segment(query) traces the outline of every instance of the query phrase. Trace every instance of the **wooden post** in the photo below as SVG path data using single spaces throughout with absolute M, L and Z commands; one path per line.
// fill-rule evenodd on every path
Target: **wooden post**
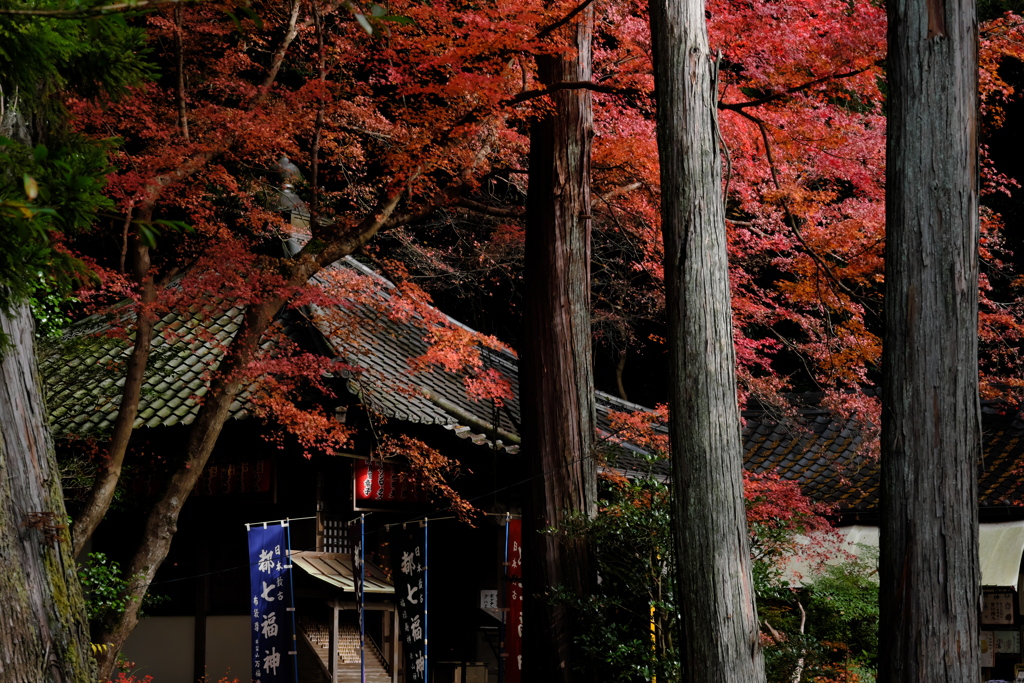
M 399 646 L 400 647 L 399 633 L 398 614 L 397 609 L 393 609 L 391 612 L 392 617 L 391 636 L 392 641 L 391 646 L 391 673 L 392 683 L 398 683 L 398 673 L 400 658 Z
M 330 649 L 329 655 L 329 670 L 331 683 L 337 683 L 338 679 L 338 647 L 339 643 L 338 624 L 338 606 L 331 605 L 332 617 L 329 645 Z
M 196 580 L 195 593 L 195 610 L 193 676 L 195 680 L 202 680 L 206 675 L 207 639 L 207 615 L 209 608 L 209 547 L 208 540 L 204 536 L 199 547 L 196 567 L 199 575 Z

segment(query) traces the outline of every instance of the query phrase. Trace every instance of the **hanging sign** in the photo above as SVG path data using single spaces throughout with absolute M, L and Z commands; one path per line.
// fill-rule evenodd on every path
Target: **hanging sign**
M 426 503 L 430 500 L 423 488 L 417 484 L 412 474 L 408 471 L 395 464 L 369 460 L 354 462 L 353 469 L 355 510 L 370 510 L 407 507 L 419 503 Z
M 984 591 L 981 615 L 981 623 L 985 624 L 1002 625 L 1000 624 L 1012 625 L 1014 617 L 1014 598 L 1012 589 L 1005 591 Z
M 993 631 L 980 631 L 980 666 L 984 668 L 995 666 L 995 640 Z
M 292 620 L 293 604 L 288 561 L 287 527 L 279 523 L 253 526 L 248 530 L 250 568 L 252 629 L 252 679 L 257 683 L 297 683 L 297 664 Z
M 995 652 L 1003 654 L 1020 654 L 1020 631 L 1014 630 L 1012 631 L 994 631 L 995 647 Z
M 405 677 L 406 683 L 425 683 L 427 674 L 427 620 L 426 597 L 427 562 L 426 556 L 427 542 L 427 528 L 414 523 L 404 528 L 392 527 L 390 533 L 393 584 L 398 605 L 399 635 L 403 642 Z
M 521 683 L 522 677 L 523 596 L 522 539 L 522 519 L 509 519 L 508 523 L 506 558 L 507 556 L 506 595 L 507 619 L 505 625 L 505 658 L 504 683 Z

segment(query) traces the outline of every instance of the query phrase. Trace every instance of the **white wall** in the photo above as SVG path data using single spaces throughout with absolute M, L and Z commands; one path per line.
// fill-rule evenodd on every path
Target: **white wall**
M 140 676 L 151 675 L 154 683 L 193 683 L 194 617 L 148 617 L 141 620 L 124 645 L 124 655 L 136 664 L 135 670 Z M 230 672 L 230 680 L 238 679 L 242 683 L 251 682 L 250 639 L 251 617 L 245 616 L 207 616 L 207 683 L 217 683 Z
M 206 667 L 208 683 L 216 683 L 231 670 L 229 680 L 236 678 L 242 683 L 248 683 L 251 679 L 251 650 L 252 646 L 251 633 L 251 618 L 248 614 L 241 616 L 207 616 L 207 638 Z
M 123 649 L 125 657 L 136 664 L 134 671 L 141 676 L 149 675 L 153 677 L 153 683 L 192 683 L 194 643 L 194 617 L 148 617 L 140 620 L 138 625 L 128 638 Z

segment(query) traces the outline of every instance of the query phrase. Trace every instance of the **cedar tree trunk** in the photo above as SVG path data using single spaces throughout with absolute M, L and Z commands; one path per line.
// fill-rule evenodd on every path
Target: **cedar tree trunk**
M 547 594 L 556 585 L 578 595 L 589 594 L 591 583 L 587 545 L 582 539 L 540 531 L 560 527 L 569 514 L 596 515 L 596 464 L 592 456 L 595 428 L 590 319 L 590 157 L 592 130 L 591 94 L 585 90 L 565 90 L 552 94 L 553 108 L 532 127 L 526 221 L 525 275 L 526 279 L 525 328 L 521 369 L 524 446 L 532 479 L 526 518 L 525 648 L 523 680 L 549 683 L 572 680 L 574 673 L 571 615 L 564 606 L 552 603 Z M 575 54 L 537 57 L 539 75 L 544 84 L 591 80 L 592 7 L 585 9 L 567 28 Z
M 650 0 L 657 108 L 670 366 L 670 428 L 673 486 L 673 523 L 681 610 L 683 667 L 689 683 L 754 683 L 765 680 L 750 565 L 742 479 L 742 453 L 737 395 L 722 180 L 717 127 L 715 63 L 709 51 L 704 6 L 700 0 Z
M 34 326 L 27 304 L 13 307 L 10 316 L 0 310 L 0 329 L 10 338 L 11 346 L 0 350 L 0 558 L 4 559 L 0 578 L 0 602 L 3 606 L 3 617 L 0 621 L 0 680 L 21 683 L 92 683 L 95 679 L 91 669 L 88 623 L 68 533 L 59 473 L 42 396 L 34 349 Z
M 976 469 L 980 454 L 980 414 L 978 394 L 978 255 L 977 22 L 973 0 L 892 0 L 887 4 L 889 21 L 886 287 L 883 356 L 882 478 L 880 682 L 907 683 L 978 680 L 980 673 L 978 623 L 980 584 Z

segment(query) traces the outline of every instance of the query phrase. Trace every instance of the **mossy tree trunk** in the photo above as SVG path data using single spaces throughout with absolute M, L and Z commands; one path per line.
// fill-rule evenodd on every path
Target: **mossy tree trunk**
M 0 309 L 0 327 L 11 343 L 0 351 L 0 557 L 4 566 L 0 574 L 0 680 L 9 683 L 93 683 L 87 617 L 74 562 L 58 470 L 39 381 L 34 350 L 34 326 L 28 307 L 20 304 L 7 315 Z

